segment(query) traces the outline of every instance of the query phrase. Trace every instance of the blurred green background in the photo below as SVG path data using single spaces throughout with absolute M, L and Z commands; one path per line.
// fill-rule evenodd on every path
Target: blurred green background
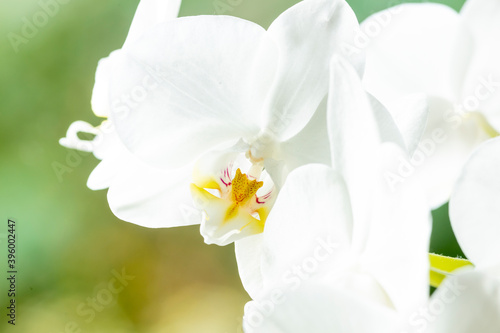
M 68 323 L 75 325 L 84 332 L 211 332 L 224 333 L 241 332 L 240 323 L 244 305 L 249 299 L 239 280 L 232 246 L 221 247 L 205 245 L 196 227 L 155 230 L 143 228 L 118 220 L 109 210 L 106 199 L 106 191 L 93 192 L 86 188 L 87 177 L 98 162 L 93 156 L 86 154 L 77 155 L 57 144 L 73 120 L 84 120 L 96 125 L 100 122 L 91 112 L 90 101 L 97 61 L 122 45 L 139 0 L 72 0 L 61 6 L 55 15 L 15 52 L 6 36 L 11 32 L 19 34 L 25 18 L 30 19 L 41 10 L 39 0 L 3 0 L 0 4 L 0 30 L 3 36 L 0 43 L 1 72 L 0 169 L 0 277 L 1 332 L 64 332 Z M 17 222 L 18 266 L 17 326 L 13 329 L 6 324 L 7 286 L 5 277 L 7 217 Z M 299 1 L 293 0 L 244 0 L 226 14 L 248 19 L 266 27 L 284 10 Z M 107 288 L 114 271 L 121 272 L 123 268 L 134 279 L 104 307 L 95 312 L 95 316 L 77 314 L 78 308 Z M 453 255 L 461 254 L 449 226 L 446 206 L 434 213 L 435 222 L 431 251 Z M 374 12 L 395 5 L 396 1 L 372 0 L 351 0 L 350 3 L 360 20 Z M 215 13 L 214 0 L 187 0 L 182 3 L 181 16 Z M 67 166 L 68 160 L 77 166 L 59 180 L 51 164 L 57 162 Z M 443 1 L 458 10 L 464 0 Z

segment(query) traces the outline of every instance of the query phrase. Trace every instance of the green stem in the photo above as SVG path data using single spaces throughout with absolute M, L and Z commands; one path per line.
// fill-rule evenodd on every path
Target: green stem
M 461 268 L 467 266 L 473 266 L 473 264 L 468 260 L 460 258 L 454 258 L 435 254 L 429 253 L 430 269 L 430 286 L 437 288 L 447 276 L 453 275 L 453 273 L 456 269 Z

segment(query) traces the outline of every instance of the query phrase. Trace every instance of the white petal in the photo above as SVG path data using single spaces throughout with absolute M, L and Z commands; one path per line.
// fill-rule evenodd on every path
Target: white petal
M 386 105 L 389 111 L 393 117 L 400 131 L 403 136 L 406 147 L 410 156 L 415 152 L 424 133 L 428 117 L 429 107 L 426 94 L 412 94 L 410 95 L 404 96 Z
M 111 209 L 116 216 L 123 220 L 147 227 L 165 227 L 201 223 L 201 213 L 193 207 L 189 189 L 191 178 L 192 166 L 181 170 L 168 171 L 157 169 L 143 163 L 127 150 L 118 137 L 111 121 L 104 121 L 100 127 L 94 129 L 97 134 L 92 143 L 94 155 L 103 160 L 92 172 L 87 182 L 87 186 L 93 190 L 109 188 L 108 195 L 108 201 Z
M 235 251 L 239 274 L 242 283 L 245 289 L 250 296 L 250 297 L 254 298 L 262 292 L 263 285 L 261 267 L 263 234 L 258 234 L 236 241 L 235 244 Z
M 373 203 L 369 223 L 366 227 L 369 235 L 365 249 L 365 255 L 364 260 L 370 272 L 381 285 L 398 311 L 403 316 L 408 316 L 426 303 L 428 298 L 429 274 L 428 252 L 431 229 L 431 217 L 425 194 L 419 183 L 418 179 L 408 180 L 403 184 L 397 187 L 393 187 L 384 175 L 396 166 L 400 156 L 404 156 L 404 152 L 394 144 L 386 143 L 382 147 L 379 165 L 373 160 L 373 168 L 378 170 L 378 180 L 371 199 Z
M 265 121 L 265 128 L 281 140 L 286 140 L 298 133 L 310 119 L 327 93 L 329 63 L 333 54 L 341 54 L 343 45 L 347 43 L 351 43 L 359 28 L 357 20 L 352 10 L 344 0 L 305 0 L 287 10 L 276 19 L 268 30 L 268 35 L 277 44 L 279 52 L 279 62 L 275 80 L 266 105 L 267 117 Z M 364 63 L 364 58 L 361 54 L 349 58 L 361 74 Z
M 126 40 L 124 44 L 124 48 L 131 44 L 150 29 L 156 25 L 177 18 L 181 4 L 181 0 L 141 0 L 138 7 L 133 20 Z
M 88 152 L 92 152 L 96 158 L 103 160 L 93 171 L 89 177 L 87 184 L 90 189 L 97 190 L 108 188 L 116 174 L 118 169 L 122 168 L 122 163 L 127 161 L 122 158 L 130 155 L 121 142 L 118 137 L 111 122 L 107 121 L 103 121 L 101 125 L 96 127 L 82 121 L 76 121 L 69 126 L 65 137 L 60 139 L 60 144 L 67 148 Z M 93 140 L 80 139 L 79 134 L 84 134 L 94 136 Z
M 316 285 L 306 282 L 297 290 L 284 293 L 279 289 L 275 289 L 264 300 L 248 302 L 245 308 L 243 326 L 246 333 L 297 333 L 312 332 L 317 333 L 350 332 L 362 333 L 374 332 L 395 333 L 398 319 L 393 311 L 344 291 L 326 286 Z
M 360 79 L 352 67 L 340 58 L 334 57 L 331 66 L 331 75 L 327 122 L 330 136 L 330 142 L 334 167 L 342 174 L 346 181 L 353 209 L 355 223 L 354 240 L 356 248 L 365 242 L 367 228 L 365 224 L 369 222 L 370 211 L 372 196 L 372 186 L 375 170 L 371 165 L 377 161 L 381 142 L 389 141 L 397 142 L 404 148 L 404 142 L 395 124 L 387 110 L 379 103 L 366 93 L 362 87 Z
M 295 136 L 290 139 L 279 144 L 279 154 L 278 161 L 265 161 L 266 170 L 270 173 L 275 184 L 279 188 L 281 188 L 288 174 L 295 169 L 305 164 L 316 163 L 331 165 L 330 147 L 326 123 L 326 119 L 327 99 L 325 98 L 307 125 Z
M 169 21 L 177 17 L 180 8 L 181 0 L 141 0 L 131 25 L 124 47 L 126 47 L 136 40 L 149 29 L 160 23 Z M 116 50 L 107 57 L 100 60 L 96 71 L 95 82 L 93 90 L 91 102 L 92 108 L 95 114 L 100 117 L 108 117 L 110 108 L 109 91 L 109 86 L 111 78 L 111 74 L 113 69 L 113 55 L 120 50 Z
M 419 332 L 429 324 L 429 330 L 424 332 L 441 333 L 468 333 L 472 332 L 491 333 L 496 333 L 500 331 L 500 282 L 498 278 L 484 272 L 478 271 L 474 271 L 447 278 L 433 295 L 429 306 L 413 319 Z
M 112 156 L 125 155 L 130 154 L 123 144 L 118 136 L 114 125 L 111 121 L 105 120 L 95 129 L 99 131 L 96 136 L 92 142 L 93 146 L 93 152 L 96 158 L 103 160 Z
M 493 139 L 480 146 L 471 157 L 465 166 L 454 190 L 450 203 L 450 215 L 453 229 L 459 243 L 467 257 L 477 266 L 483 266 L 493 264 L 500 264 L 500 260 L 498 256 L 500 249 L 500 208 L 498 201 L 500 190 L 500 139 Z
M 100 190 L 110 187 L 117 175 L 126 173 L 130 171 L 130 167 L 137 163 L 137 159 L 125 148 L 119 139 L 113 126 L 109 121 L 105 121 L 99 128 L 99 132 L 93 141 L 94 147 L 94 155 L 103 161 L 93 170 L 88 179 L 87 186 L 92 190 Z
M 101 190 L 111 187 L 112 182 L 116 175 L 117 167 L 121 167 L 109 159 L 105 159 L 98 164 L 91 173 L 87 181 L 87 187 L 92 190 Z
M 256 85 L 254 62 L 262 47 L 269 51 L 264 30 L 255 24 L 236 18 L 221 16 L 200 16 L 179 19 L 156 27 L 129 48 L 116 69 L 110 94 L 113 100 L 121 101 L 113 106 L 113 115 L 120 135 L 129 149 L 148 161 L 161 166 L 176 167 L 192 161 L 209 149 L 226 142 L 233 143 L 240 138 L 252 137 L 257 134 L 263 98 L 250 93 L 250 82 Z
M 363 22 L 361 27 L 368 42 L 361 44 L 366 46 L 367 60 L 364 81 L 367 89 L 385 104 L 411 93 L 421 92 L 441 97 L 453 101 L 457 101 L 462 87 L 463 80 L 470 56 L 472 47 L 462 21 L 457 13 L 447 6 L 436 4 L 404 4 L 374 15 Z
M 463 116 L 456 112 L 453 106 L 445 100 L 429 98 L 429 115 L 427 125 L 422 138 L 412 158 L 400 163 L 399 173 L 403 178 L 416 177 L 420 178 L 427 192 L 429 204 L 433 209 L 439 207 L 448 201 L 453 187 L 465 163 L 474 149 L 490 137 L 481 128 L 481 115 L 469 113 Z
M 122 157 L 127 157 L 131 154 L 125 148 L 118 137 L 111 122 L 105 121 L 99 126 L 95 127 L 83 121 L 76 121 L 70 125 L 65 137 L 60 139 L 60 144 L 68 148 L 88 152 L 92 152 L 97 159 L 104 160 L 91 172 L 86 185 L 92 190 L 99 190 L 108 188 L 111 184 L 119 169 L 123 168 L 123 163 L 129 162 Z M 92 140 L 80 139 L 78 135 L 82 133 L 95 136 Z
M 307 165 L 293 171 L 288 177 L 266 222 L 264 230 L 264 254 L 262 271 L 266 288 L 281 283 L 286 279 L 294 265 L 301 264 L 304 257 L 314 257 L 320 264 L 316 273 L 331 269 L 333 259 L 343 250 L 347 248 L 351 241 L 351 232 L 352 224 L 350 206 L 345 186 L 342 179 L 330 168 L 322 165 Z
M 461 15 L 466 23 L 472 34 L 474 40 L 473 51 L 470 70 L 467 75 L 464 90 L 462 93 L 462 100 L 467 108 L 473 108 L 478 104 L 477 109 L 485 114 L 493 126 L 500 132 L 500 67 L 497 62 L 500 57 L 500 45 L 498 41 L 500 38 L 500 3 L 495 0 L 469 0 L 465 4 L 461 11 Z
M 113 60 L 117 55 L 120 51 L 119 50 L 113 52 L 107 57 L 100 60 L 97 67 L 95 77 L 95 81 L 92 94 L 91 100 L 91 104 L 93 112 L 99 117 L 109 117 L 111 104 L 109 97 L 109 86 L 114 63 Z
M 152 228 L 173 227 L 201 223 L 201 213 L 193 207 L 189 189 L 192 166 L 176 170 L 163 170 L 150 167 L 136 160 L 130 160 L 130 164 L 126 167 L 126 171 L 116 176 L 108 191 L 108 201 L 111 209 L 118 218 L 138 225 Z

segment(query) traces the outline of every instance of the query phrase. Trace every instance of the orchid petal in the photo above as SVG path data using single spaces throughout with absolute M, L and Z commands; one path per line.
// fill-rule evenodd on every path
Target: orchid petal
M 433 295 L 426 312 L 429 313 L 436 313 L 432 310 L 439 308 L 439 316 L 432 318 L 435 320 L 426 320 L 422 317 L 414 321 L 424 328 L 424 324 L 428 324 L 429 328 L 425 333 L 467 333 L 471 332 L 492 333 L 500 332 L 500 283 L 498 269 L 493 275 L 486 272 L 478 271 L 467 272 L 445 279 L 441 285 Z
M 458 241 L 464 252 L 474 265 L 479 267 L 494 264 L 500 264 L 498 256 L 500 245 L 498 241 L 500 237 L 500 206 L 498 201 L 500 190 L 500 139 L 493 139 L 486 142 L 477 149 L 466 164 L 458 180 L 450 201 L 450 215 L 452 226 Z
M 94 155 L 102 160 L 91 173 L 87 181 L 87 186 L 92 190 L 99 190 L 108 188 L 112 185 L 114 180 L 118 175 L 125 174 L 131 171 L 131 167 L 138 163 L 137 159 L 131 154 L 130 154 L 119 140 L 115 132 L 111 132 L 104 134 L 101 132 L 94 141 L 98 142 L 94 150 Z M 127 177 L 122 177 L 120 181 L 126 182 L 128 181 Z
M 261 268 L 263 234 L 263 233 L 251 236 L 242 239 L 235 242 L 235 251 L 239 274 L 242 283 L 245 289 L 250 296 L 250 297 L 255 298 L 262 292 L 263 284 Z
M 287 175 L 293 170 L 306 164 L 313 163 L 318 163 L 326 165 L 331 165 L 330 147 L 329 148 L 327 127 L 325 127 L 327 103 L 326 97 L 307 125 L 295 136 L 279 144 L 278 160 L 269 160 L 265 161 L 265 166 L 272 178 L 275 184 L 278 188 L 282 187 Z
M 467 33 L 465 26 L 457 13 L 446 5 L 430 4 L 405 4 L 377 13 L 363 22 L 361 26 L 362 31 L 369 31 L 374 26 L 379 28 L 380 32 L 369 39 L 366 50 L 367 56 L 366 70 L 364 80 L 367 90 L 386 104 L 408 94 L 421 92 L 433 96 L 437 96 L 453 101 L 457 101 L 462 88 L 461 83 L 466 72 L 471 53 L 472 43 Z
M 280 140 L 287 140 L 299 132 L 309 120 L 327 93 L 329 63 L 333 54 L 342 54 L 344 43 L 351 43 L 359 29 L 359 25 L 353 11 L 344 0 L 305 0 L 287 10 L 276 19 L 268 30 L 268 34 L 278 47 L 279 53 L 279 62 L 275 80 L 266 103 L 266 117 L 263 131 L 272 133 Z M 364 58 L 361 54 L 349 58 L 360 74 L 364 65 Z
M 347 62 L 335 56 L 332 61 L 329 101 L 328 108 L 328 119 L 327 123 L 330 136 L 331 152 L 334 168 L 342 174 L 349 189 L 349 195 L 352 204 L 355 224 L 354 239 L 355 247 L 361 247 L 364 243 L 368 228 L 365 224 L 369 222 L 373 190 L 374 169 L 372 165 L 378 158 L 379 147 L 382 142 L 397 142 L 404 148 L 404 142 L 395 124 L 387 110 L 379 103 L 365 92 L 362 86 L 361 81 L 354 69 Z
M 410 156 L 415 152 L 422 137 L 427 123 L 429 108 L 429 106 L 426 95 L 417 93 L 402 97 L 386 105 L 389 111 L 393 117 L 404 138 L 407 150 Z
M 94 127 L 87 123 L 80 121 L 71 124 L 65 137 L 60 140 L 61 144 L 69 148 L 92 152 L 97 158 L 102 160 L 92 172 L 87 182 L 87 186 L 94 191 L 109 188 L 108 199 L 111 209 L 117 217 L 132 223 L 150 227 L 165 227 L 200 223 L 202 214 L 193 207 L 189 192 L 189 183 L 191 179 L 191 168 L 186 168 L 182 170 L 167 171 L 154 168 L 141 162 L 132 154 L 126 148 L 120 141 L 113 125 L 110 121 L 104 121 L 99 127 Z M 82 132 L 95 135 L 93 140 L 80 140 L 77 134 Z
M 373 203 L 370 218 L 370 224 L 365 226 L 369 232 L 364 254 L 364 260 L 367 264 L 371 273 L 382 286 L 394 306 L 403 316 L 410 315 L 421 306 L 426 304 L 428 297 L 429 275 L 428 249 L 431 230 L 431 217 L 425 194 L 419 183 L 418 179 L 409 180 L 397 187 L 393 187 L 384 174 L 396 167 L 399 157 L 406 154 L 397 146 L 390 143 L 384 143 L 380 151 L 379 164 L 374 160 L 372 167 L 378 171 L 376 186 L 376 191 L 371 199 Z M 406 287 L 411 284 L 411 288 Z
M 272 287 L 274 283 L 283 281 L 294 265 L 300 264 L 305 256 L 317 257 L 316 260 L 321 262 L 317 272 L 331 269 L 333 259 L 341 250 L 345 249 L 350 245 L 352 224 L 350 206 L 344 182 L 332 169 L 322 165 L 309 165 L 294 170 L 288 177 L 269 216 L 264 229 L 263 258 L 262 271 L 266 288 Z
M 343 332 L 355 332 L 359 333 L 378 332 L 393 333 L 397 332 L 398 319 L 395 313 L 389 309 L 360 297 L 336 288 L 304 282 L 297 290 L 284 293 L 279 289 L 275 289 L 263 302 L 253 301 L 246 304 L 243 324 L 246 333 L 296 333 L 311 332 L 320 333 Z
M 100 162 L 94 169 L 89 176 L 87 183 L 87 187 L 92 190 L 96 191 L 106 189 L 110 187 L 114 178 L 116 175 L 116 170 L 117 164 L 112 161 L 106 159 Z
M 500 132 L 500 69 L 498 65 L 498 59 L 500 59 L 500 45 L 498 41 L 500 38 L 500 3 L 495 0 L 468 0 L 464 5 L 461 11 L 461 15 L 469 28 L 474 39 L 473 54 L 469 71 L 466 77 L 462 98 L 466 108 L 478 108 L 470 111 L 482 111 L 496 130 Z
M 137 9 L 128 34 L 124 47 L 129 46 L 148 30 L 152 28 L 156 25 L 176 18 L 181 4 L 181 0 L 141 0 Z M 97 116 L 102 117 L 109 117 L 110 109 L 109 90 L 109 86 L 113 69 L 113 62 L 114 54 L 121 52 L 118 50 L 113 52 L 107 57 L 100 60 L 96 72 L 95 81 L 91 101 L 92 109 Z
M 434 209 L 439 207 L 448 201 L 454 185 L 459 176 L 463 166 L 475 148 L 490 137 L 480 126 L 483 119 L 482 115 L 477 113 L 470 113 L 462 114 L 456 111 L 453 106 L 447 101 L 435 98 L 429 98 L 429 116 L 426 129 L 415 153 L 412 158 L 401 164 L 400 174 L 405 178 L 410 177 L 417 177 L 421 179 L 423 185 L 426 189 L 430 206 Z
M 96 116 L 101 117 L 109 117 L 110 110 L 109 89 L 109 85 L 113 68 L 113 57 L 120 51 L 115 51 L 107 57 L 99 60 L 95 76 L 95 81 L 92 93 L 91 102 L 91 106 L 93 111 Z
M 140 38 L 141 36 L 156 25 L 177 18 L 181 4 L 181 0 L 141 0 L 137 9 L 125 42 L 124 47 L 130 45 Z
M 261 47 L 269 49 L 264 30 L 253 23 L 230 17 L 199 16 L 183 18 L 157 26 L 126 51 L 114 73 L 111 95 L 112 100 L 128 97 L 130 102 L 114 106 L 113 115 L 118 131 L 126 146 L 141 158 L 158 166 L 172 168 L 193 161 L 203 153 L 222 144 L 232 144 L 241 138 L 252 137 L 258 133 L 259 113 L 262 108 L 263 98 L 248 93 L 250 77 L 256 85 L 254 62 Z M 134 91 L 142 94 L 133 101 Z
M 136 159 L 131 154 L 127 165 L 114 179 L 108 191 L 108 200 L 110 208 L 117 217 L 125 221 L 151 228 L 171 227 L 197 224 L 201 222 L 201 213 L 193 207 L 188 185 L 190 181 L 192 166 L 181 169 L 168 171 L 154 168 L 144 164 Z

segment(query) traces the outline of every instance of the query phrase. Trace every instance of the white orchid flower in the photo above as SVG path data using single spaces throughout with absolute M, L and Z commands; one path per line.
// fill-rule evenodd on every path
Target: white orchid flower
M 75 121 L 69 128 L 65 138 L 60 139 L 60 144 L 68 148 L 91 152 L 102 162 L 93 170 L 86 185 L 93 190 L 99 190 L 109 188 L 108 199 L 111 210 L 118 216 L 125 220 L 144 226 L 153 227 L 161 227 L 173 220 L 180 224 L 187 224 L 199 223 L 200 215 L 192 208 L 190 190 L 181 184 L 178 180 L 189 176 L 189 172 L 182 170 L 168 172 L 145 164 L 128 151 L 117 134 L 113 120 L 109 118 L 109 110 L 111 104 L 125 105 L 130 100 L 120 99 L 109 101 L 109 91 L 110 77 L 114 64 L 114 60 L 121 51 L 126 49 L 144 33 L 156 25 L 176 18 L 181 4 L 181 0 L 141 0 L 136 12 L 127 37 L 122 49 L 114 51 L 109 57 L 100 60 L 97 69 L 91 104 L 94 112 L 98 117 L 107 118 L 100 126 L 94 127 L 84 121 Z M 91 134 L 95 136 L 94 140 L 83 140 L 78 137 L 79 133 Z M 154 83 L 147 81 L 145 85 L 151 89 L 155 88 Z M 168 206 L 175 199 L 176 204 Z M 170 209 L 164 209 L 167 205 Z
M 437 208 L 449 200 L 453 185 L 469 155 L 481 142 L 498 135 L 500 128 L 500 38 L 500 3 L 496 0 L 468 0 L 459 14 L 445 5 L 431 3 L 405 4 L 377 13 L 362 23 L 362 33 L 354 44 L 349 45 L 351 52 L 366 51 L 367 59 L 364 81 L 366 89 L 388 106 L 408 93 L 423 92 L 429 96 L 430 112 L 426 130 L 415 155 L 410 159 L 401 163 L 398 172 L 402 182 L 407 178 L 418 174 L 426 186 L 431 206 Z M 400 108 L 394 117 L 404 129 L 413 115 Z
M 326 98 L 328 91 L 328 64 L 333 54 L 341 54 L 342 45 L 354 37 L 359 28 L 355 15 L 344 0 L 305 0 L 286 11 L 276 19 L 267 31 L 253 23 L 229 16 L 202 16 L 181 18 L 157 25 L 118 53 L 115 58 L 108 93 L 111 101 L 136 95 L 136 99 L 127 105 L 111 103 L 111 118 L 122 141 L 133 154 L 153 167 L 184 172 L 184 177 L 172 172 L 170 181 L 158 181 L 157 187 L 176 194 L 169 184 L 174 181 L 190 189 L 198 208 L 205 211 L 200 230 L 206 242 L 222 245 L 262 232 L 265 221 L 281 184 L 290 170 L 308 162 L 329 163 L 329 150 L 325 124 Z M 129 209 L 134 204 L 127 200 L 115 200 L 115 213 L 121 218 L 121 209 Z M 363 56 L 350 58 L 358 73 L 362 72 Z M 179 202 L 173 197 L 163 209 L 170 209 Z M 143 89 L 144 82 L 158 84 L 154 90 Z M 160 226 L 166 227 L 179 225 L 177 220 L 169 220 Z M 137 184 L 139 191 L 148 192 L 150 188 Z
M 465 165 L 450 199 L 450 217 L 453 229 L 461 248 L 474 265 L 474 269 L 455 270 L 453 275 L 445 279 L 433 296 L 429 304 L 414 321 L 416 329 L 427 332 L 438 333 L 461 333 L 476 332 L 495 333 L 500 331 L 500 243 L 500 207 L 499 203 L 500 193 L 500 138 L 495 138 L 483 143 L 472 155 Z
M 253 258 L 254 268 L 259 270 L 261 277 L 260 288 L 253 288 L 253 300 L 245 307 L 244 326 L 247 332 L 395 332 L 415 309 L 426 304 L 428 299 L 429 265 L 427 254 L 430 234 L 430 213 L 424 193 L 415 182 L 408 181 L 404 186 L 393 188 L 385 173 L 395 167 L 400 156 L 405 154 L 403 140 L 389 112 L 363 90 L 361 81 L 354 69 L 342 59 L 334 57 L 331 67 L 331 78 L 327 120 L 330 140 L 333 169 L 324 165 L 307 165 L 292 171 L 286 181 L 265 226 L 264 234 L 253 237 L 260 237 L 261 247 L 258 259 Z M 251 255 L 248 248 L 247 260 Z

